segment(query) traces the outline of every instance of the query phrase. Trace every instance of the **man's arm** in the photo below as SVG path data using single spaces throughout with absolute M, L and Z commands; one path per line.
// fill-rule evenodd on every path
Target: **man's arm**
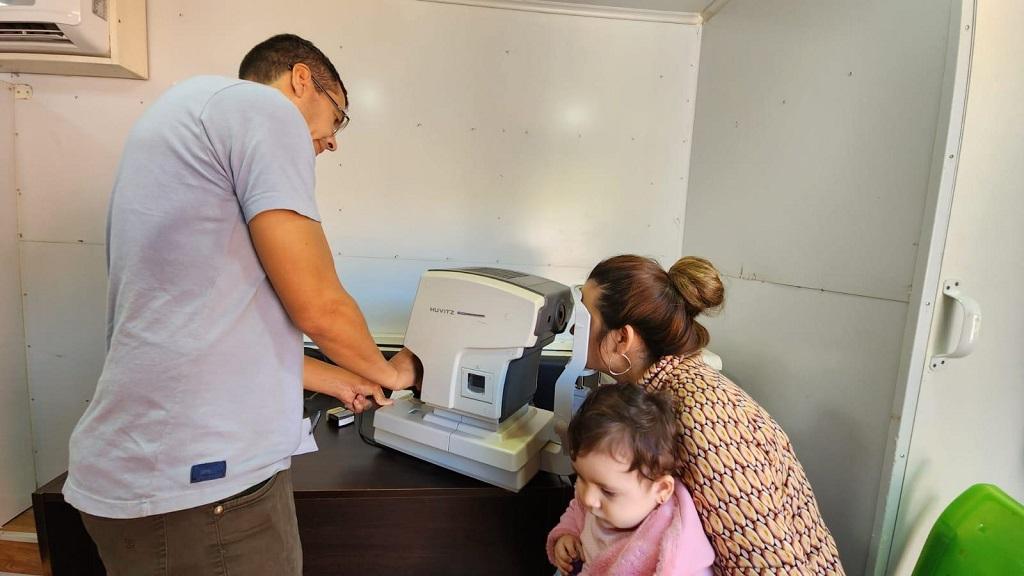
M 306 356 L 304 360 L 303 379 L 303 389 L 323 393 L 338 399 L 348 408 L 357 414 L 371 407 L 371 398 L 380 406 L 390 405 L 392 401 L 385 397 L 380 386 L 342 368 Z
M 314 341 L 331 360 L 358 376 L 392 390 L 407 388 L 415 382 L 415 372 L 404 364 L 395 365 L 386 362 L 374 342 L 358 305 L 344 289 L 338 278 L 331 253 L 320 223 L 289 210 L 268 210 L 252 218 L 249 228 L 254 247 L 275 291 L 293 323 Z

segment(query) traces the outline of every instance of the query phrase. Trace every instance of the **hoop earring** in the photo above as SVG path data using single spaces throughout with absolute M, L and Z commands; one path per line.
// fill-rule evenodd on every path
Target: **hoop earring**
M 628 373 L 632 368 L 631 359 L 624 353 L 618 353 L 627 360 L 627 367 L 623 371 L 619 372 L 612 371 L 610 365 L 608 366 L 609 370 L 609 374 L 613 376 L 619 376 Z

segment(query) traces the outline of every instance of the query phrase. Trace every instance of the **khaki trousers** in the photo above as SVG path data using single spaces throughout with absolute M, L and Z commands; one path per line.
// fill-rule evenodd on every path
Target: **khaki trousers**
M 290 470 L 283 470 L 265 482 L 228 499 L 189 509 L 135 519 L 108 519 L 81 513 L 86 529 L 96 544 L 109 576 L 207 576 L 252 575 L 299 576 L 302 572 L 302 555 L 296 520 Z

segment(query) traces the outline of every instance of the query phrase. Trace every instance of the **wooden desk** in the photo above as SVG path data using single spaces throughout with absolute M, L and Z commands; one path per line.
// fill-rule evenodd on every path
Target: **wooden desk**
M 314 434 L 320 451 L 293 458 L 292 465 L 297 517 L 304 554 L 304 573 L 317 576 L 338 574 L 423 576 L 438 575 L 549 575 L 555 571 L 546 561 L 544 546 L 547 532 L 554 526 L 572 496 L 572 488 L 564 479 L 540 472 L 518 495 L 388 449 L 375 448 L 361 441 L 355 424 L 338 430 L 330 426 L 325 415 Z M 61 491 L 66 474 L 36 490 L 33 500 L 44 570 L 53 576 L 106 574 L 76 511 L 64 502 Z M 332 404 L 331 399 L 321 397 L 306 404 L 314 409 Z

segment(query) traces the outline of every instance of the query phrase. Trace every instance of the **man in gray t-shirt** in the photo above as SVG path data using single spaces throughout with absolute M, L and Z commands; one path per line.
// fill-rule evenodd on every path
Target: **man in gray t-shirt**
M 109 277 L 107 355 L 94 397 L 71 437 L 69 474 L 64 489 L 65 499 L 79 510 L 110 573 L 148 573 L 163 565 L 175 574 L 239 573 L 300 574 L 301 560 L 288 468 L 305 432 L 301 428 L 302 386 L 334 395 L 357 412 L 368 407 L 371 397 L 386 405 L 381 388 L 400 389 L 414 384 L 413 357 L 406 351 L 387 363 L 374 344 L 360 310 L 339 282 L 314 199 L 314 159 L 323 150 L 336 150 L 335 134 L 348 123 L 346 90 L 333 64 L 307 40 L 282 34 L 257 45 L 243 60 L 238 80 L 204 75 L 176 84 L 145 112 L 128 136 L 109 207 L 107 239 Z M 339 367 L 306 358 L 301 350 L 304 331 Z

